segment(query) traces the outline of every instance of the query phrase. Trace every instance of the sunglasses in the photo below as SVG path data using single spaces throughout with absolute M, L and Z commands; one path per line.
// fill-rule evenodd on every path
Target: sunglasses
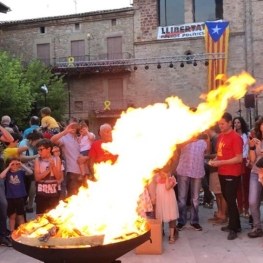
M 41 152 L 47 148 L 38 148 L 37 151 L 40 152 Z

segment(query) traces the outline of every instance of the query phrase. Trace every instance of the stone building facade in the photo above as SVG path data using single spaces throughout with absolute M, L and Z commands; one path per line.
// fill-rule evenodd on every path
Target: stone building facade
M 39 57 L 46 63 L 54 68 L 57 75 L 66 73 L 65 86 L 69 93 L 68 115 L 91 120 L 93 129 L 97 129 L 100 124 L 104 122 L 114 123 L 120 112 L 130 106 L 141 107 L 157 102 L 164 102 L 165 98 L 174 95 L 179 96 L 188 105 L 195 108 L 200 101 L 199 96 L 207 91 L 207 69 L 203 60 L 195 67 L 190 63 L 181 68 L 179 62 L 171 67 L 167 64 L 162 64 L 158 69 L 156 63 L 149 63 L 147 71 L 144 64 L 121 66 L 122 59 L 144 58 L 168 57 L 178 55 L 205 53 L 204 37 L 161 40 L 157 39 L 158 28 L 164 20 L 167 26 L 177 21 L 169 22 L 172 12 L 176 12 L 174 17 L 180 19 L 179 24 L 198 22 L 205 17 L 202 10 L 215 11 L 216 5 L 204 8 L 204 0 L 134 0 L 132 7 L 123 9 L 94 12 L 56 17 L 34 19 L 1 23 L 0 46 L 15 56 L 23 55 L 25 61 Z M 216 4 L 223 4 L 223 19 L 230 22 L 228 76 L 237 74 L 244 70 L 250 72 L 260 83 L 262 79 L 262 65 L 261 60 L 263 53 L 261 28 L 263 21 L 261 13 L 263 2 L 248 0 L 216 0 Z M 239 111 L 248 120 L 250 111 L 245 109 L 244 99 L 229 103 L 229 111 L 235 115 Z M 59 70 L 55 67 L 64 63 L 72 63 L 79 66 L 78 61 L 86 61 L 83 67 Z M 258 94 L 256 101 L 256 109 L 251 111 L 252 115 L 263 113 L 262 95 Z M 99 61 L 106 61 L 103 66 L 95 63 Z M 163 20 L 164 13 L 168 17 Z M 112 60 L 119 63 L 111 64 Z

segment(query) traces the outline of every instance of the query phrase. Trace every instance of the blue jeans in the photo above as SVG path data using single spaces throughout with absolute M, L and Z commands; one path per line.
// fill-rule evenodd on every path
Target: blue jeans
M 251 172 L 250 178 L 249 197 L 249 204 L 250 210 L 253 220 L 253 224 L 255 228 L 260 229 L 261 229 L 260 212 L 260 197 L 262 189 L 262 185 L 258 180 L 258 174 Z
M 186 205 L 189 188 L 190 186 L 191 198 L 191 214 L 190 223 L 192 224 L 199 223 L 199 218 L 198 214 L 199 208 L 199 197 L 201 186 L 202 178 L 192 178 L 185 176 L 178 175 L 177 177 L 178 187 L 178 202 L 179 214 L 178 223 L 185 225 L 187 221 L 187 214 Z
M 6 223 L 7 217 L 7 201 L 5 195 L 5 193 L 4 180 L 0 178 L 0 237 L 5 237 L 7 233 L 7 227 Z

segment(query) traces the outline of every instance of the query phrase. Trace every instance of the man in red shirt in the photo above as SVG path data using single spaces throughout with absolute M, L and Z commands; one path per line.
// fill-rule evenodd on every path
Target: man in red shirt
M 221 132 L 217 140 L 217 155 L 215 159 L 209 162 L 209 166 L 218 167 L 218 171 L 221 188 L 223 196 L 227 203 L 229 216 L 229 222 L 228 226 L 220 228 L 223 231 L 229 232 L 227 239 L 229 240 L 233 240 L 237 238 L 237 232 L 241 231 L 239 212 L 237 207 L 236 200 L 238 186 L 240 182 L 240 176 L 242 173 L 242 162 L 243 142 L 241 136 L 232 129 L 232 117 L 230 113 L 225 112 L 222 117 L 218 122 Z
M 112 127 L 108 124 L 102 124 L 99 130 L 99 133 L 101 137 L 102 138 L 92 143 L 90 150 L 88 154 L 89 158 L 89 169 L 91 174 L 94 180 L 94 164 L 96 163 L 105 162 L 109 160 L 113 163 L 117 160 L 117 155 L 114 155 L 109 152 L 108 151 L 103 149 L 102 146 L 103 143 L 107 143 L 112 141 Z

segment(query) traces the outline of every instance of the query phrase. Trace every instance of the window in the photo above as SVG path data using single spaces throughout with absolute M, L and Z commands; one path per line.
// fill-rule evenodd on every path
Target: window
M 123 79 L 119 78 L 115 79 L 109 79 L 108 82 L 108 99 L 111 103 L 110 108 L 113 109 L 122 109 L 124 108 L 123 101 Z
M 187 62 L 186 60 L 186 64 L 192 64 L 193 60 L 192 62 L 192 52 L 189 50 L 184 53 L 187 57 L 186 58 Z
M 40 33 L 43 34 L 45 33 L 45 27 L 40 27 L 39 30 Z
M 212 21 L 216 20 L 223 19 L 223 0 L 193 0 L 193 10 L 194 22 L 199 22 Z
M 80 30 L 80 24 L 79 23 L 75 23 L 75 28 L 76 32 L 78 30 Z
M 121 36 L 119 37 L 108 37 L 107 40 L 107 59 L 111 60 L 116 59 L 122 59 L 122 38 Z
M 77 112 L 82 112 L 83 110 L 83 101 L 75 101 L 74 104 L 74 111 Z
M 76 41 L 71 41 L 71 56 L 75 57 L 74 58 L 74 61 L 85 61 L 85 41 L 83 40 L 78 40 Z
M 37 56 L 46 66 L 50 66 L 50 44 L 48 43 L 46 44 L 37 44 Z
M 114 26 L 116 26 L 116 19 L 112 19 L 111 21 L 111 25 Z
M 159 7 L 159 24 L 160 26 L 164 26 L 175 25 L 184 24 L 184 15 L 185 13 L 184 0 L 160 0 L 158 1 Z

